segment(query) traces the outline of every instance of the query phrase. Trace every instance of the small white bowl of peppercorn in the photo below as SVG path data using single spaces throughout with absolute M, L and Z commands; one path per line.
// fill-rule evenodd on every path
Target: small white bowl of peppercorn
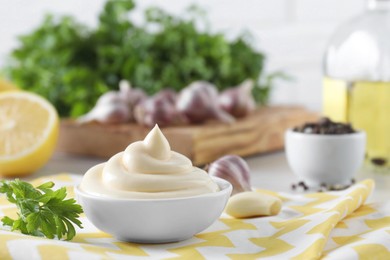
M 364 161 L 366 138 L 365 132 L 354 130 L 350 124 L 347 124 L 334 122 L 327 118 L 322 118 L 317 122 L 309 123 L 287 130 L 285 134 L 285 147 L 287 159 L 290 166 L 295 175 L 300 179 L 302 185 L 305 189 L 309 187 L 317 188 L 347 187 L 353 183 L 353 179 Z

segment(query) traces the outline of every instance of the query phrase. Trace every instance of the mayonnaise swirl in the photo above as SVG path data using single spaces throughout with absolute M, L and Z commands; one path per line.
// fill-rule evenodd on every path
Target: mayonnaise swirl
M 122 198 L 151 199 L 185 197 L 215 192 L 219 190 L 218 186 L 211 179 L 205 171 L 192 165 L 191 161 L 183 155 L 173 151 L 171 151 L 169 143 L 157 125 L 150 132 L 143 141 L 134 142 L 127 147 L 124 152 L 117 153 L 105 163 L 97 165 L 88 170 L 81 182 L 80 189 L 90 194 L 107 197 Z

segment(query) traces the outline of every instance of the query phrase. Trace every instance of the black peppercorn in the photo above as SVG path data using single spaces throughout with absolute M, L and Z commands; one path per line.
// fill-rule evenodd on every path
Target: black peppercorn
M 354 133 L 355 131 L 349 123 L 344 123 L 334 122 L 329 119 L 330 118 L 323 117 L 317 122 L 310 122 L 306 123 L 301 126 L 294 127 L 292 131 L 310 134 L 336 135 L 343 134 Z

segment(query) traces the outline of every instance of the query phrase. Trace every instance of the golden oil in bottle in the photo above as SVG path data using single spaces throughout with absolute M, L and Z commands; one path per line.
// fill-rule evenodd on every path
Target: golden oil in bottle
M 335 121 L 350 122 L 355 129 L 360 129 L 365 131 L 367 135 L 367 146 L 366 150 L 368 160 L 377 166 L 386 167 L 390 167 L 390 82 L 380 82 L 358 81 L 353 82 L 335 79 L 328 77 L 324 78 L 323 97 L 323 113 Z

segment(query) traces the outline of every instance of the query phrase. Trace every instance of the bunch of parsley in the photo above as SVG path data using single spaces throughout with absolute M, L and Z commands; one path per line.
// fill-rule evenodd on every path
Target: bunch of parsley
M 135 7 L 134 0 L 108 0 L 99 16 L 97 27 L 92 29 L 80 24 L 71 17 L 56 18 L 49 15 L 39 27 L 29 34 L 20 37 L 20 46 L 11 53 L 11 62 L 6 69 L 8 76 L 20 86 L 45 96 L 55 105 L 61 116 L 65 117 L 69 116 L 76 117 L 88 111 L 101 94 L 111 89 L 117 89 L 119 80 L 128 79 L 134 85 L 143 89 L 149 94 L 153 94 L 164 88 L 169 87 L 178 91 L 194 80 L 207 80 L 217 85 L 220 90 L 235 85 L 249 78 L 258 83 L 253 92 L 255 99 L 260 103 L 266 103 L 273 78 L 278 75 L 263 76 L 264 55 L 252 48 L 246 35 L 229 42 L 222 33 L 212 33 L 207 30 L 198 31 L 198 24 L 208 29 L 208 22 L 199 8 L 191 7 L 181 18 L 168 14 L 160 9 L 152 8 L 144 12 L 145 22 L 141 25 L 134 24 L 128 16 Z M 260 78 L 265 79 L 259 84 Z
M 44 236 L 48 238 L 56 238 L 60 239 L 64 237 L 68 240 L 72 239 L 76 233 L 73 223 L 82 228 L 81 222 L 78 218 L 83 211 L 80 205 L 78 205 L 74 199 L 65 199 L 67 194 L 65 187 L 59 189 L 54 191 L 50 188 L 54 187 L 54 182 L 47 182 L 35 188 L 29 183 L 17 179 L 13 181 L 0 181 L 0 193 L 5 194 L 8 201 L 15 204 L 18 210 L 18 219 L 12 219 L 6 216 L 1 219 L 3 225 L 10 226 L 12 231 L 17 230 L 25 234 L 36 236 Z

